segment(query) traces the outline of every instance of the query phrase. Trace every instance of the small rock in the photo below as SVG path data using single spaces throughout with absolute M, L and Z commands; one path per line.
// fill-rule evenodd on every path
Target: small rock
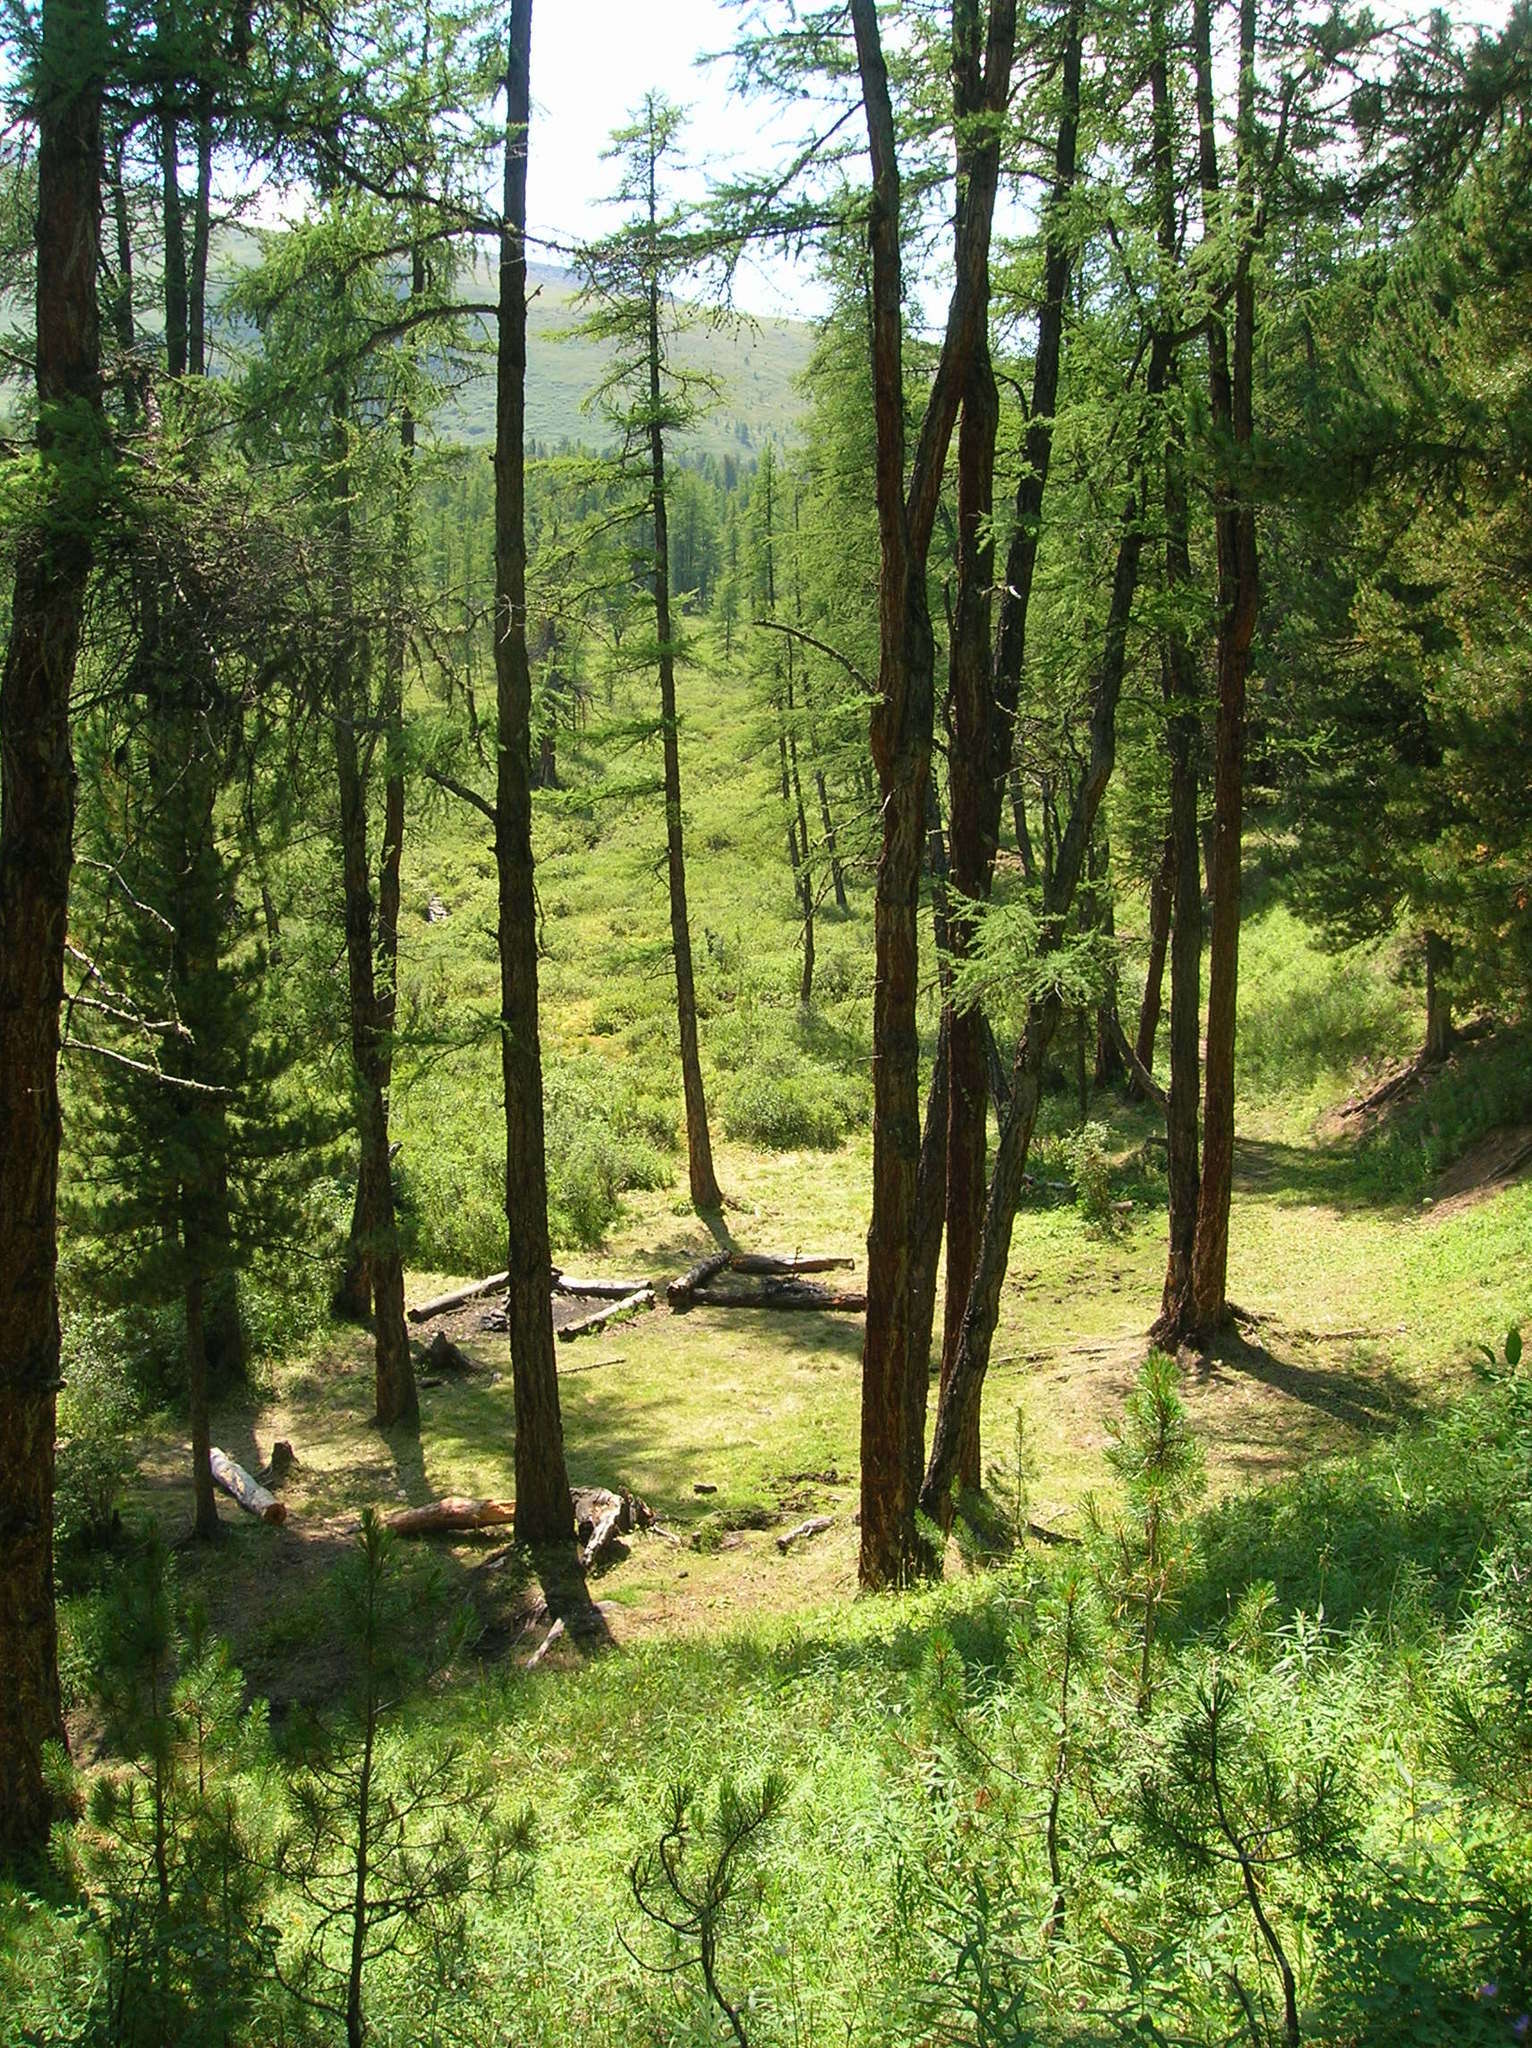
M 700 1480 L 694 1482 L 693 1487 L 694 1495 L 714 1495 L 718 1490 L 716 1484 Z
M 438 924 L 447 920 L 448 912 L 440 897 L 433 893 L 428 900 L 426 915 L 429 924 Z

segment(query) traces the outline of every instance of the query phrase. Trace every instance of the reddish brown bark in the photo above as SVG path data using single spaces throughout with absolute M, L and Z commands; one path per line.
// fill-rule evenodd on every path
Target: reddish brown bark
M 62 1740 L 52 1556 L 55 1410 L 60 1342 L 56 1286 L 59 1119 L 57 1071 L 75 784 L 68 712 L 91 560 L 89 533 L 104 464 L 99 383 L 100 344 L 96 286 L 101 217 L 100 74 L 106 31 L 100 0 L 45 0 L 35 86 L 37 125 L 37 365 L 40 519 L 18 545 L 9 640 L 0 681 L 0 1862 L 45 1848 L 51 1813 L 41 1765 L 44 1745 Z
M 1192 1265 L 1192 1324 L 1204 1334 L 1227 1318 L 1227 1268 L 1234 1143 L 1236 1006 L 1241 905 L 1241 851 L 1247 670 L 1259 603 L 1256 526 L 1248 459 L 1252 440 L 1254 303 L 1250 248 L 1255 16 L 1254 0 L 1241 0 L 1237 136 L 1234 201 L 1234 323 L 1232 363 L 1223 320 L 1216 312 L 1208 320 L 1210 416 L 1227 465 L 1215 488 L 1219 607 L 1216 644 L 1218 702 L 1214 749 L 1214 857 L 1203 1111 L 1203 1152 Z M 1199 136 L 1199 171 L 1207 229 L 1216 233 L 1220 214 L 1208 0 L 1195 0 L 1193 30 Z
M 998 1315 L 1013 1226 L 1037 1110 L 1043 1066 L 1063 1011 L 1056 991 L 1031 1008 L 1016 1060 L 1011 1100 L 992 1165 L 979 1252 L 964 1314 L 959 1346 L 938 1412 L 919 1507 L 943 1528 L 951 1527 L 953 1489 L 963 1440 L 980 1401 Z M 1128 628 L 1138 581 L 1143 540 L 1141 483 L 1124 505 L 1103 649 L 1093 682 L 1087 757 L 1065 828 L 1060 835 L 1044 900 L 1040 950 L 1053 951 L 1062 943 L 1065 925 L 1083 872 L 1096 817 L 1115 762 L 1116 717 L 1125 668 Z M 1168 338 L 1161 333 L 1151 343 L 1146 390 L 1151 404 L 1163 393 L 1170 352 Z
M 925 587 L 925 568 L 945 460 L 974 348 L 980 338 L 999 150 L 999 120 L 990 120 L 973 151 L 958 213 L 956 275 L 943 346 L 906 486 L 902 322 L 901 188 L 892 108 L 874 0 L 852 0 L 851 11 L 874 178 L 867 226 L 872 274 L 870 315 L 879 533 L 880 680 L 871 718 L 871 750 L 880 788 L 883 836 L 875 890 L 874 1153 L 862 1394 L 860 1579 L 866 1588 L 902 1583 L 919 1564 L 914 1520 L 921 1462 L 925 1359 L 915 1357 L 912 1335 L 914 1222 L 921 1137 L 917 1030 L 919 886 L 933 723 L 934 645 Z M 978 0 L 960 0 L 953 13 L 954 80 L 962 116 L 999 115 L 1007 99 L 1015 32 L 1015 0 L 999 0 L 991 9 L 981 71 Z
M 1165 915 L 1174 911 L 1171 969 L 1170 1076 L 1167 1117 L 1168 1247 L 1161 1313 L 1153 1331 L 1159 1341 L 1175 1348 L 1190 1315 L 1192 1262 L 1199 1192 L 1200 981 L 1202 934 L 1199 851 L 1197 758 L 1200 736 L 1196 666 L 1178 607 L 1192 580 L 1183 434 L 1178 416 L 1171 417 L 1164 456 L 1164 580 L 1169 604 L 1161 644 L 1162 690 L 1167 709 L 1167 743 L 1170 760 L 1170 827 L 1166 844 L 1168 877 L 1161 876 Z M 1151 10 L 1151 83 L 1154 111 L 1154 162 L 1158 241 L 1167 276 L 1173 275 L 1179 254 L 1175 169 L 1174 102 L 1170 86 L 1164 0 L 1155 0 Z
M 1134 1044 L 1135 1057 L 1141 1066 L 1152 1072 L 1163 1004 L 1164 974 L 1174 895 L 1175 845 L 1173 837 L 1167 833 L 1160 862 L 1151 884 L 1149 906 L 1149 943 L 1144 986 Z
M 1063 211 L 1076 172 L 1082 12 L 1074 5 L 1066 18 L 1063 63 L 1064 102 L 1056 148 L 1045 251 L 1043 298 L 1021 477 L 1018 483 L 996 639 L 990 648 L 994 547 L 990 537 L 998 403 L 987 344 L 988 276 L 977 286 L 984 314 L 964 390 L 958 457 L 958 584 L 951 649 L 950 864 L 955 902 L 987 899 L 992 886 L 1004 799 L 1010 776 L 1029 604 L 1037 559 L 1040 519 L 1050 463 L 1071 258 Z M 947 1263 L 940 1401 L 945 1401 L 962 1342 L 963 1324 L 980 1251 L 987 1194 L 988 1033 L 983 1013 L 973 1010 L 944 1020 L 950 1033 L 946 1211 Z M 981 1477 L 980 1413 L 973 1402 L 958 1445 L 957 1483 L 976 1489 Z M 966 956 L 973 938 L 972 912 L 951 919 L 950 943 L 954 958 Z M 1017 804 L 1018 843 L 1029 849 L 1024 812 Z
M 538 1010 L 537 926 L 531 829 L 531 673 L 527 647 L 525 497 L 526 259 L 525 250 L 531 0 L 512 0 L 507 57 L 507 128 L 500 263 L 495 472 L 496 665 L 498 733 L 495 835 L 498 880 L 502 1066 L 507 1140 L 508 1322 L 514 1381 L 516 1538 L 532 1544 L 574 1540 L 574 1523 L 564 1450 L 552 1327 L 552 1266 L 548 1224 L 544 1117 Z

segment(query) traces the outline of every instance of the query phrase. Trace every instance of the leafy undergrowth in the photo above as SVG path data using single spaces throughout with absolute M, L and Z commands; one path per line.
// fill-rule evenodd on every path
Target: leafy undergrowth
M 492 1640 L 464 1648 L 382 1725 L 379 1785 L 413 1786 L 423 1816 L 441 1785 L 502 1845 L 500 1866 L 433 1906 L 364 1976 L 369 2041 L 710 2043 L 726 2037 L 691 1936 L 644 1917 L 630 1881 L 689 1926 L 649 1860 L 686 1786 L 680 1879 L 700 1887 L 729 1828 L 769 1793 L 711 1923 L 713 1977 L 751 2044 L 1283 2041 L 1283 1965 L 1305 2040 L 1491 2044 L 1517 2039 L 1532 1997 L 1532 1768 L 1523 1695 L 1532 1661 L 1532 1387 L 1497 1352 L 1496 1378 L 1441 1419 L 1188 1518 L 1165 1513 L 1147 1572 L 1146 1506 L 1155 1496 L 1153 1437 L 1124 1424 L 1118 1487 L 1102 1487 L 1095 1543 L 1076 1551 L 1023 1549 L 997 1568 L 903 1596 L 752 1617 L 715 1634 L 648 1640 L 529 1673 Z M 218 1702 L 205 1640 L 182 1630 L 183 1714 L 161 1756 L 177 1782 L 164 1929 L 153 1908 L 151 1836 L 114 1801 L 93 1798 L 69 1867 L 88 1890 L 7 1894 L 0 1992 L 12 2041 L 333 2040 L 335 2027 L 287 1993 L 316 1920 L 291 1874 L 294 1802 L 314 1767 L 292 1713 L 275 1726 Z M 344 1624 L 348 1540 L 311 1612 L 332 1617 L 332 1700 L 347 1696 L 359 1653 Z M 434 1610 L 430 1568 L 414 1557 L 387 1565 L 423 1646 Z M 238 1879 L 239 1940 L 205 1888 L 210 1859 Z M 122 1681 L 140 1644 L 92 1650 L 85 1682 Z M 191 1699 L 212 1735 L 194 1751 L 211 1793 L 192 1793 Z M 210 1799 L 225 1802 L 221 1851 L 196 1819 Z M 126 1610 L 142 1551 L 117 1567 L 116 1610 Z M 344 1715 L 329 1724 L 332 1767 L 349 1756 Z M 1159 1624 L 1148 1660 L 1142 1645 L 1151 1602 Z

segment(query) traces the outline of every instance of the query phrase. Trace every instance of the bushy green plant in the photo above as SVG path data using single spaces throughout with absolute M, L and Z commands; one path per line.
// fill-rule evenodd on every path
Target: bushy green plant
M 1061 1147 L 1075 1191 L 1077 1208 L 1088 1230 L 1108 1236 L 1117 1226 L 1109 1150 L 1110 1134 L 1104 1125 L 1095 1121 L 1086 1121 L 1078 1130 L 1062 1138 Z
M 84 1898 L 102 1957 L 92 2038 L 124 2048 L 156 2048 L 168 2040 L 213 2046 L 240 2032 L 268 1974 L 274 1935 L 263 1914 L 268 1880 L 249 1824 L 239 1766 L 258 1754 L 264 1738 L 264 1712 L 242 1715 L 243 1681 L 225 1644 L 208 1636 L 199 1610 L 180 1606 L 168 1551 L 152 1532 L 119 1573 L 99 1638 L 95 1678 L 109 1742 L 120 1760 L 67 1787 L 86 1807 L 77 1827 L 55 1833 L 57 1856 Z
M 307 1722 L 293 1735 L 294 1765 L 287 1782 L 288 1815 L 274 1845 L 273 1863 L 303 1912 L 275 1967 L 303 2008 L 343 2031 L 349 2048 L 362 2048 L 371 1975 L 378 1964 L 394 1957 L 448 1971 L 466 1954 L 465 1901 L 502 1894 L 519 1879 L 531 1828 L 529 1814 L 508 1825 L 500 1819 L 494 1783 L 461 1742 L 398 1729 L 399 1711 L 409 1693 L 462 1646 L 466 1616 L 448 1610 L 438 1572 L 405 1575 L 398 1570 L 392 1535 L 373 1510 L 364 1514 L 356 1551 L 337 1576 L 337 1616 L 349 1659 L 349 1714 L 326 1722 Z

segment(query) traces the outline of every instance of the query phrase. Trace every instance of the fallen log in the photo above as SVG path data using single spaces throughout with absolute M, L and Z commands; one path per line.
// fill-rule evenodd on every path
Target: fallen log
M 678 1278 L 667 1285 L 666 1296 L 672 1310 L 683 1311 L 691 1307 L 696 1292 L 729 1264 L 731 1254 L 727 1249 L 707 1256 Z
M 601 1331 L 615 1320 L 643 1309 L 653 1309 L 654 1295 L 651 1287 L 646 1282 L 642 1287 L 624 1297 L 610 1302 L 603 1308 L 559 1328 L 556 1333 L 560 1341 L 569 1341 L 580 1336 Z
M 399 1535 L 407 1537 L 447 1531 L 470 1531 L 512 1522 L 515 1514 L 515 1501 L 448 1496 L 418 1507 L 401 1510 L 388 1517 L 388 1527 Z
M 736 1252 L 729 1257 L 728 1266 L 732 1271 L 752 1275 L 788 1275 L 819 1272 L 838 1269 L 854 1270 L 855 1261 L 852 1257 L 826 1254 L 782 1255 Z
M 828 1515 L 820 1515 L 808 1519 L 778 1536 L 776 1542 L 780 1553 L 785 1555 L 796 1541 L 809 1538 L 823 1532 L 832 1526 L 835 1517 Z
M 868 1305 L 865 1292 L 838 1292 L 803 1285 L 783 1286 L 758 1291 L 724 1288 L 699 1290 L 692 1305 L 728 1309 L 752 1308 L 783 1311 L 788 1310 L 863 1313 Z
M 644 1279 L 624 1279 L 582 1278 L 560 1273 L 554 1279 L 554 1292 L 598 1299 L 621 1300 L 632 1294 L 647 1290 L 652 1293 L 652 1282 Z
M 471 1285 L 434 1298 L 407 1309 L 408 1321 L 419 1323 L 463 1305 L 484 1295 L 508 1288 L 510 1275 L 507 1271 L 489 1276 Z
M 219 1448 L 213 1446 L 210 1451 L 210 1464 L 214 1483 L 237 1502 L 240 1507 L 268 1523 L 280 1525 L 286 1521 L 288 1514 L 287 1506 L 277 1499 L 248 1472 Z

